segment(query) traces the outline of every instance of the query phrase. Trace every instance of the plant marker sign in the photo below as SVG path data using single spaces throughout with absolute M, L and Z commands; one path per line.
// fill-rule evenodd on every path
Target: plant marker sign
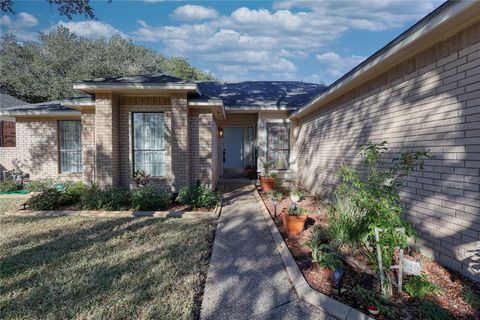
M 422 269 L 422 267 L 420 263 L 406 259 L 404 259 L 403 262 L 403 271 L 405 274 L 414 275 L 421 275 Z

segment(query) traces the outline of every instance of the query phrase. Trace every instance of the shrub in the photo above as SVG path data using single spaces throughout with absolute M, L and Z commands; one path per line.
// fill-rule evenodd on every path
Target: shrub
M 65 202 L 69 204 L 76 204 L 80 202 L 82 195 L 86 194 L 89 190 L 89 187 L 84 183 L 80 181 L 76 181 L 78 182 L 68 182 L 64 185 L 66 186 L 65 193 Z
M 81 208 L 85 210 L 104 210 L 113 211 L 128 210 L 131 206 L 131 197 L 130 192 L 116 187 L 114 187 L 108 190 L 104 191 L 99 190 L 96 186 L 91 186 L 81 198 Z
M 143 210 L 147 211 L 152 210 L 166 210 L 171 206 L 172 202 L 172 197 L 170 193 L 162 191 L 157 186 L 151 185 L 146 186 L 137 188 L 133 191 L 131 196 L 132 204 L 132 208 L 136 210 Z
M 415 298 L 424 299 L 428 293 L 438 293 L 440 290 L 438 286 L 429 281 L 423 276 L 412 276 L 407 279 L 404 287 L 405 291 L 412 297 Z
M 338 267 L 344 266 L 343 265 L 342 260 L 335 254 L 332 252 L 324 252 L 321 256 L 319 260 L 319 264 L 321 268 L 328 268 L 332 270 L 334 270 Z
M 0 192 L 6 192 L 4 193 L 16 191 L 18 190 L 18 187 L 13 180 L 7 180 L 5 181 L 1 181 L 0 184 Z
M 182 204 L 186 204 L 193 209 L 206 208 L 212 208 L 216 206 L 220 199 L 220 194 L 212 190 L 207 186 L 202 185 L 198 184 L 197 186 L 193 187 L 191 186 L 183 187 L 180 191 L 177 197 L 176 201 Z
M 149 185 L 151 181 L 150 174 L 148 174 L 144 171 L 140 171 L 138 170 L 134 172 L 134 176 L 133 178 L 136 187 L 141 187 Z
M 40 179 L 32 180 L 26 183 L 25 185 L 25 189 L 32 192 L 41 192 L 47 189 L 52 187 L 56 182 L 55 180 L 48 178 L 44 178 L 46 179 Z
M 326 241 L 325 237 L 325 234 L 321 228 L 317 225 L 315 225 L 312 229 L 312 235 L 310 239 L 303 244 L 311 249 L 312 262 L 319 263 L 324 250 L 329 248 L 330 247 L 326 244 L 321 242 Z
M 345 197 L 337 196 L 336 200 L 333 206 L 328 207 L 327 212 L 329 227 L 326 233 L 331 240 L 331 245 L 337 248 L 355 246 L 365 242 L 368 231 L 368 225 L 365 217 L 365 213 L 360 210 L 352 201 Z
M 446 310 L 440 306 L 433 302 L 428 300 L 420 301 L 420 304 L 415 308 L 414 313 L 418 319 L 431 320 L 446 320 L 451 318 L 447 310 Z
M 56 210 L 60 208 L 64 199 L 64 194 L 61 192 L 53 188 L 48 188 L 40 193 L 33 196 L 27 200 L 27 204 L 29 208 L 35 211 L 44 210 Z

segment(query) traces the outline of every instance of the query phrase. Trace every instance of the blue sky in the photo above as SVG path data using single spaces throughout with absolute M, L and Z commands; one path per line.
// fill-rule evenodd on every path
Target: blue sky
M 192 64 L 223 80 L 298 80 L 330 84 L 442 3 L 436 0 L 388 0 L 324 1 L 286 0 L 264 1 L 164 1 L 160 0 L 130 1 L 114 0 L 110 3 L 102 0 L 92 1 L 97 19 L 91 20 L 79 15 L 70 20 L 59 15 L 56 9 L 45 1 L 24 1 L 14 0 L 14 14 L 3 14 L 0 19 L 2 33 L 13 33 L 21 41 L 34 40 L 38 31 L 46 31 L 58 25 L 63 25 L 80 35 L 93 38 L 100 37 L 109 37 L 116 33 L 170 56 L 182 56 L 188 58 Z

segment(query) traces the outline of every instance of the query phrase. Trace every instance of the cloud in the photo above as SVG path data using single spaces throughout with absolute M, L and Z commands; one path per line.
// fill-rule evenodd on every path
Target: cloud
M 251 79 L 265 76 L 274 79 L 302 79 L 298 73 L 299 65 L 305 60 L 319 52 L 324 52 L 316 57 L 321 66 L 327 69 L 312 70 L 311 79 L 316 79 L 320 76 L 333 80 L 365 57 L 355 56 L 339 57 L 335 60 L 330 46 L 350 30 L 364 30 L 375 32 L 401 27 L 416 20 L 433 9 L 440 2 L 433 0 L 412 3 L 396 0 L 318 1 L 302 1 L 287 0 L 275 2 L 272 9 L 252 9 L 245 7 L 240 7 L 225 15 L 221 15 L 213 9 L 195 5 L 187 5 L 179 7 L 171 14 L 172 18 L 183 20 L 182 24 L 168 25 L 151 25 L 139 20 L 139 27 L 130 34 L 135 40 L 162 44 L 165 54 L 185 56 L 196 62 L 202 67 L 210 70 L 217 77 L 224 79 Z M 328 63 L 338 63 L 327 67 L 327 58 L 331 58 Z
M 71 21 L 67 22 L 60 21 L 53 28 L 60 26 L 65 27 L 79 36 L 90 38 L 109 38 L 117 34 L 123 37 L 128 37 L 119 30 L 115 28 L 109 24 L 104 23 L 100 21 L 83 21 L 75 22 Z
M 6 15 L 0 16 L 0 25 L 2 33 L 10 33 L 15 35 L 19 41 L 29 41 L 34 40 L 36 36 L 36 32 L 31 31 L 30 29 L 38 25 L 38 21 L 36 17 L 28 13 L 24 12 L 20 12 L 20 13 L 12 18 Z
M 325 73 L 327 79 L 332 81 L 342 76 L 350 70 L 366 59 L 366 57 L 353 55 L 349 56 L 341 56 L 334 52 L 329 51 L 325 53 L 315 55 L 316 59 L 320 64 L 324 66 Z
M 178 20 L 191 21 L 197 21 L 216 18 L 220 15 L 215 9 L 202 6 L 198 5 L 192 5 L 188 4 L 188 5 L 181 6 L 175 9 L 171 16 L 173 18 Z

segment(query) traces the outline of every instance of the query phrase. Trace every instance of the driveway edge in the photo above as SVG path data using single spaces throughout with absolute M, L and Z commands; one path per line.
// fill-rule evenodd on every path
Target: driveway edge
M 374 319 L 363 313 L 349 306 L 326 295 L 311 288 L 305 279 L 286 244 L 271 217 L 269 212 L 260 196 L 256 187 L 252 185 L 255 197 L 269 228 L 271 234 L 277 246 L 277 248 L 283 261 L 290 279 L 300 299 L 312 305 L 341 320 L 374 320 Z

